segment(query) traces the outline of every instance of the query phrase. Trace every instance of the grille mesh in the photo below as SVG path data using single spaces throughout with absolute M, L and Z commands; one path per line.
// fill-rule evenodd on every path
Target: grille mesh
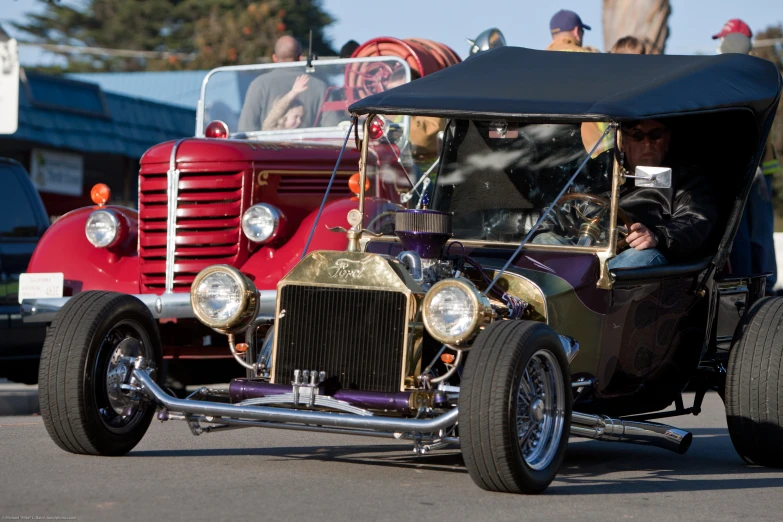
M 406 295 L 399 292 L 287 285 L 281 288 L 280 311 L 286 310 L 284 317 L 278 321 L 278 347 L 273 369 L 275 382 L 286 384 L 292 382 L 294 369 L 326 371 L 327 378 L 336 377 L 341 387 L 382 392 L 397 392 L 400 387 L 403 351 L 406 332 Z

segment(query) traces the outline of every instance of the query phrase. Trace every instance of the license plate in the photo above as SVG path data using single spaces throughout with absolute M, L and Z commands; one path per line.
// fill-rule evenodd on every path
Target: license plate
M 63 273 L 21 273 L 19 279 L 18 299 L 20 304 L 25 299 L 58 298 L 63 297 L 63 292 L 64 280 Z

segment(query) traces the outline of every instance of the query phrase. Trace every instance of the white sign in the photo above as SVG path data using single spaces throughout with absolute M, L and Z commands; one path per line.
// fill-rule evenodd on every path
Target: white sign
M 21 305 L 23 299 L 59 298 L 63 297 L 63 290 L 64 278 L 63 273 L 21 273 L 19 279 L 18 300 Z
M 33 149 L 31 159 L 31 178 L 39 191 L 68 195 L 79 196 L 83 194 L 83 157 L 77 154 L 39 149 Z
M 4 42 L 0 42 L 0 135 L 5 134 L 11 134 L 15 133 L 18 127 L 19 85 L 19 65 L 17 41 L 13 39 Z

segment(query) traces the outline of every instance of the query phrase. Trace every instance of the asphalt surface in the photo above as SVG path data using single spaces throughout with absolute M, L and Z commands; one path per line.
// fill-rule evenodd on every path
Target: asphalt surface
M 0 519 L 9 520 L 19 517 L 75 517 L 79 520 L 328 520 L 497 520 L 781 520 L 783 509 L 783 472 L 745 465 L 735 454 L 726 430 L 723 406 L 717 395 L 710 394 L 700 417 L 673 418 L 673 424 L 693 431 L 695 438 L 689 454 L 681 456 L 654 448 L 572 439 L 566 461 L 556 480 L 543 495 L 529 497 L 485 492 L 473 484 L 456 449 L 417 458 L 407 445 L 377 439 L 277 430 L 248 429 L 193 436 L 183 422 L 154 422 L 145 438 L 129 456 L 115 458 L 76 456 L 62 451 L 50 440 L 39 416 L 0 417 Z

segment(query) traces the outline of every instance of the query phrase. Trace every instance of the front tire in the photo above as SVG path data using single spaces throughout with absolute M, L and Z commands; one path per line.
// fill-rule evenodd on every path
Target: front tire
M 141 355 L 152 368 L 159 370 L 162 364 L 161 345 L 156 322 L 145 305 L 133 296 L 111 292 L 91 291 L 79 294 L 67 302 L 48 329 L 42 352 L 39 371 L 39 399 L 41 412 L 47 432 L 59 447 L 71 453 L 98 455 L 123 455 L 136 446 L 146 432 L 156 407 L 144 398 L 120 388 L 121 384 L 129 384 L 132 361 Z
M 748 463 L 771 467 L 783 467 L 783 378 L 783 298 L 765 298 L 760 300 L 747 312 L 732 346 L 728 363 L 725 396 L 727 422 L 732 442 L 739 455 Z
M 521 493 L 541 493 L 552 482 L 564 458 L 569 434 L 573 398 L 571 393 L 569 365 L 557 334 L 545 324 L 522 320 L 494 322 L 477 336 L 469 354 L 462 377 L 459 404 L 460 444 L 468 472 L 477 486 L 490 491 Z

